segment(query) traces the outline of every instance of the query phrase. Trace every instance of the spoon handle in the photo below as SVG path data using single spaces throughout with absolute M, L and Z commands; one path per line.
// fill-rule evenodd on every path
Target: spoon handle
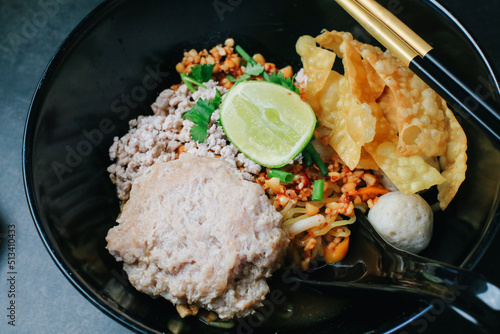
M 412 289 L 419 293 L 423 293 L 428 297 L 426 301 L 433 305 L 447 305 L 468 320 L 472 322 L 485 332 L 490 333 L 500 333 L 500 288 L 489 282 L 483 277 L 473 272 L 465 270 L 439 262 L 403 252 L 399 252 L 394 255 L 400 258 L 398 262 L 402 265 L 403 270 L 396 270 L 391 274 L 394 282 L 404 289 Z
M 362 212 L 355 211 L 359 222 L 364 228 L 360 230 L 381 254 L 381 269 L 378 276 L 383 279 L 379 282 L 389 289 L 394 288 L 404 292 L 416 294 L 422 297 L 425 301 L 435 305 L 446 304 L 466 319 L 472 322 L 485 332 L 490 333 L 500 333 L 500 288 L 489 282 L 482 276 L 473 272 L 397 249 L 385 241 L 374 228 Z

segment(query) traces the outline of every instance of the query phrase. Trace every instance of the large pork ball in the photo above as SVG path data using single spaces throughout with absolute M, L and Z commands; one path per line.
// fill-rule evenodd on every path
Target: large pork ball
M 387 241 L 395 247 L 414 253 L 418 253 L 427 247 L 431 239 L 433 227 L 433 213 L 431 208 L 427 202 L 420 196 L 416 194 L 406 195 L 398 191 L 394 191 L 381 196 L 371 210 L 369 211 L 368 218 L 374 227 L 383 237 Z

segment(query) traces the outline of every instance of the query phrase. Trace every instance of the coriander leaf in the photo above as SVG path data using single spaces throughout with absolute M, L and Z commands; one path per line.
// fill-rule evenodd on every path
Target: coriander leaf
M 283 73 L 279 72 L 278 74 L 274 73 L 270 74 L 269 81 L 275 83 L 284 87 L 298 94 L 299 93 L 299 89 L 293 84 L 293 80 L 290 78 L 285 78 L 283 77 Z
M 196 124 L 203 123 L 208 123 L 210 117 L 214 110 L 211 105 L 209 100 L 205 99 L 199 99 L 194 107 L 189 110 L 182 115 L 183 118 L 190 120 Z
M 191 139 L 199 143 L 201 143 L 205 141 L 207 136 L 207 128 L 202 126 L 203 125 L 196 125 L 190 130 L 191 138 Z
M 244 74 L 239 77 L 241 78 L 236 79 L 235 83 L 243 82 L 244 81 L 248 81 L 246 80 L 250 79 L 251 75 L 247 73 Z
M 216 94 L 214 98 L 211 102 L 212 106 L 213 106 L 214 110 L 218 108 L 220 103 L 221 103 L 221 95 L 219 90 L 217 88 L 216 90 Z
M 246 69 L 245 74 L 248 74 L 253 76 L 257 76 L 261 74 L 264 70 L 264 68 L 261 64 L 257 63 L 248 63 Z
M 230 75 L 227 75 L 226 77 L 230 82 L 237 83 L 245 81 L 247 81 L 251 76 L 251 75 L 246 73 L 237 78 L 236 78 Z
M 182 117 L 191 121 L 195 124 L 190 130 L 191 138 L 196 141 L 201 143 L 205 141 L 207 134 L 207 128 L 211 115 L 214 110 L 209 100 L 203 99 L 199 99 L 196 104 L 196 105 L 182 115 Z
M 231 82 L 235 82 L 237 83 L 248 80 L 252 76 L 257 76 L 262 74 L 263 77 L 267 82 L 269 77 L 266 71 L 264 71 L 264 67 L 255 61 L 244 49 L 237 45 L 235 48 L 236 52 L 247 62 L 247 67 L 245 73 L 239 78 L 235 81 L 232 81 L 229 79 Z
M 231 82 L 238 82 L 236 81 L 239 80 L 234 77 L 230 75 L 226 75 L 226 78 Z
M 203 99 L 199 99 L 196 104 L 189 110 L 182 115 L 182 117 L 191 121 L 195 124 L 190 131 L 191 139 L 196 141 L 200 143 L 205 141 L 207 136 L 207 129 L 212 113 L 218 108 L 221 101 L 221 96 L 220 91 L 216 88 L 216 94 L 213 100 Z
M 253 64 L 254 63 L 248 63 L 247 66 L 245 73 L 238 78 L 237 79 L 232 76 L 228 75 L 225 77 L 231 82 L 237 83 L 241 82 L 246 81 L 252 76 L 257 76 L 262 74 L 264 70 L 263 66 L 257 63 Z
M 199 65 L 192 66 L 190 72 L 189 76 L 193 79 L 201 83 L 206 82 L 210 80 L 213 72 L 214 65 L 212 64 L 197 64 Z
M 235 48 L 236 52 L 247 62 L 247 68 L 245 74 L 235 81 L 228 79 L 232 82 L 239 82 L 248 80 L 251 76 L 255 76 L 262 75 L 263 79 L 269 82 L 273 82 L 282 86 L 298 94 L 299 90 L 293 83 L 293 79 L 283 78 L 282 72 L 277 75 L 274 73 L 270 75 L 265 71 L 263 66 L 256 62 L 244 49 L 237 45 Z M 233 77 L 230 78 L 234 79 Z
M 238 78 L 232 77 L 234 76 L 227 75 L 226 77 L 230 82 L 237 83 L 245 81 L 247 81 L 253 74 L 248 73 L 248 71 L 247 71 Z M 259 75 L 258 73 L 257 75 Z
M 184 73 L 180 73 L 181 79 L 187 86 L 192 93 L 196 91 L 191 84 L 193 84 L 204 88 L 208 88 L 202 83 L 210 80 L 213 72 L 214 64 L 199 64 L 191 67 L 189 75 L 187 75 Z

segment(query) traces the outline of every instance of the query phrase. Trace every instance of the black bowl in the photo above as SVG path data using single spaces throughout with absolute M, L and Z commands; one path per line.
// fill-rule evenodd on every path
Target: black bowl
M 119 204 L 106 170 L 109 164 L 108 151 L 114 136 L 124 135 L 128 128 L 127 120 L 150 112 L 150 105 L 161 90 L 180 80 L 173 66 L 181 59 L 183 50 L 207 48 L 232 37 L 249 52 L 259 52 L 280 66 L 291 64 L 297 69 L 301 64 L 293 46 L 302 34 L 317 35 L 322 28 L 351 31 L 358 40 L 377 43 L 331 0 L 310 0 L 248 1 L 234 0 L 199 1 L 191 6 L 179 1 L 148 1 L 118 0 L 103 3 L 81 22 L 62 45 L 48 67 L 35 94 L 26 124 L 24 144 L 24 174 L 27 197 L 40 236 L 61 271 L 86 298 L 108 315 L 137 332 L 167 333 L 169 326 L 180 320 L 169 302 L 139 293 L 128 283 L 121 267 L 106 251 L 104 238 L 119 212 Z M 500 155 L 482 134 L 461 120 L 469 139 L 469 166 L 466 179 L 452 205 L 436 218 L 434 239 L 423 255 L 471 269 L 487 248 L 498 227 L 498 194 L 500 175 Z M 271 283 L 274 290 L 285 294 L 258 313 L 279 314 L 284 307 L 294 306 L 294 317 L 287 320 L 274 315 L 271 322 L 254 317 L 240 321 L 228 332 L 256 332 L 309 333 L 388 331 L 410 321 L 427 309 L 417 302 L 384 296 L 386 307 L 379 307 L 379 299 L 372 296 L 357 298 L 324 296 L 275 278 Z M 477 88 L 498 98 L 498 85 L 486 60 L 472 39 L 450 14 L 433 1 L 381 1 L 450 60 L 452 66 L 463 70 L 464 79 L 475 84 Z M 205 325 L 195 318 L 182 320 L 185 331 L 210 333 L 222 330 Z

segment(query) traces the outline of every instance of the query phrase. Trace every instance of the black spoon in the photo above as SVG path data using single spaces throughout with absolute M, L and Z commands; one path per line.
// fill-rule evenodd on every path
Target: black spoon
M 447 305 L 468 320 L 474 323 L 486 333 L 500 333 L 500 289 L 479 275 L 464 269 L 412 254 L 394 247 L 386 242 L 376 231 L 363 213 L 356 208 L 357 223 L 351 241 L 352 243 L 347 257 L 339 263 L 334 265 L 326 265 L 309 270 L 306 275 L 295 276 L 291 279 L 317 290 L 333 289 L 337 292 L 382 292 L 408 295 L 434 305 L 438 301 Z

